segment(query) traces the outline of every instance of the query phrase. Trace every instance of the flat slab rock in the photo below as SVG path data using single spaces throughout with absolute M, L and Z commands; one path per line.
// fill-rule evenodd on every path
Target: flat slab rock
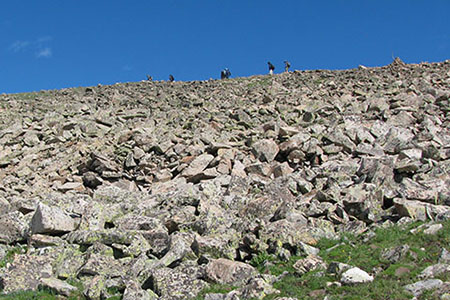
M 77 291 L 77 287 L 71 285 L 64 281 L 54 278 L 43 278 L 42 277 L 40 286 L 47 288 L 54 291 L 58 294 L 66 296 L 68 296 L 72 293 L 76 291 Z

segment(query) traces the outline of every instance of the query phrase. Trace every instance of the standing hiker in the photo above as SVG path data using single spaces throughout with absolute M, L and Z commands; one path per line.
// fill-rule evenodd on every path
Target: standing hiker
M 272 75 L 273 75 L 273 74 L 275 67 L 269 60 L 268 64 L 269 70 L 269 74 Z

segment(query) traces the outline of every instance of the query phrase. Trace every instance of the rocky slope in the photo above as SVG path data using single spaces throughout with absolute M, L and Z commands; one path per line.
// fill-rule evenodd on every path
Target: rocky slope
M 4 292 L 36 288 L 40 285 L 57 286 L 60 294 L 70 294 L 70 280 L 81 280 L 87 299 L 102 299 L 118 291 L 126 299 L 190 299 L 210 283 L 224 283 L 241 286 L 244 291 L 258 272 L 247 263 L 258 253 L 267 252 L 283 257 L 307 253 L 321 237 L 335 237 L 343 232 L 362 233 L 373 227 L 407 219 L 444 220 L 450 218 L 450 61 L 407 65 L 397 59 L 388 66 L 337 71 L 317 70 L 233 79 L 190 82 L 141 82 L 0 96 L 0 257 L 19 245 L 27 245 L 27 251 L 4 264 L 0 276 L 0 285 Z

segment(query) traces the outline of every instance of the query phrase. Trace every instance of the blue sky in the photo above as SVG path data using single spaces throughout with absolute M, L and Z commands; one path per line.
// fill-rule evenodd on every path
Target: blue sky
M 329 0 L 317 1 L 287 0 L 283 1 L 257 0 L 157 0 L 95 0 L 17 0 L 0 3 L 0 93 L 22 92 L 143 80 L 148 73 L 156 80 L 166 80 L 171 73 L 177 81 L 202 80 L 220 77 L 220 70 L 226 67 L 230 69 L 233 77 L 267 73 L 267 61 L 271 61 L 276 67 L 275 73 L 283 71 L 283 60 L 290 60 L 293 69 L 340 69 L 353 68 L 359 65 L 378 66 L 389 64 L 394 54 L 409 63 L 442 61 L 450 58 L 450 0 Z

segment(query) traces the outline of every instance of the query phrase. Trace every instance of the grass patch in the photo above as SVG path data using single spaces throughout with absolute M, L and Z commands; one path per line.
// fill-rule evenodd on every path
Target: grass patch
M 86 298 L 81 294 L 77 293 L 66 298 L 62 298 L 51 291 L 44 289 L 34 291 L 22 291 L 11 293 L 6 295 L 4 294 L 0 294 L 0 299 L 5 300 L 58 300 L 62 299 L 71 300 L 85 300 Z
M 1 295 L 0 293 L 0 299 L 11 300 L 30 300 L 34 299 L 38 300 L 56 300 L 57 296 L 52 293 L 48 291 L 19 291 L 21 292 L 17 292 L 11 293 L 7 295 Z
M 247 87 L 251 89 L 253 88 L 260 87 L 267 87 L 272 85 L 272 78 L 265 78 L 257 80 L 252 80 L 252 82 L 248 83 Z
M 200 300 L 204 299 L 205 295 L 209 293 L 214 293 L 225 294 L 237 288 L 235 287 L 230 285 L 210 284 L 210 286 L 201 291 L 194 300 Z
M 14 256 L 17 254 L 24 254 L 27 252 L 27 248 L 26 246 L 18 245 L 13 248 L 8 250 L 5 256 L 1 261 L 0 259 L 0 268 L 2 268 L 6 267 L 7 264 L 12 262 L 14 260 Z

